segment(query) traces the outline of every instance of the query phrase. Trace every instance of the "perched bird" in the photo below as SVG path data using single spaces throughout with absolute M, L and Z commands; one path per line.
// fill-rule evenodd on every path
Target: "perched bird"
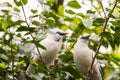
M 90 50 L 88 46 L 87 39 L 88 39 L 90 35 L 86 36 L 84 36 L 80 38 L 79 37 L 75 45 L 74 46 L 74 55 L 73 53 L 74 57 L 74 61 L 76 65 L 76 66 L 81 73 L 85 76 L 86 76 L 92 62 L 94 55 L 95 55 L 92 50 Z M 93 65 L 93 67 L 90 73 L 89 80 L 103 80 L 101 73 L 101 69 L 99 63 L 98 64 L 97 59 L 95 59 L 95 61 Z
M 39 48 L 40 53 L 45 63 L 46 67 L 47 67 L 52 64 L 55 59 L 56 58 L 58 53 L 60 52 L 62 44 L 62 36 L 66 35 L 68 33 L 63 32 L 62 30 L 58 29 L 54 28 L 56 29 L 50 30 L 49 31 L 47 34 L 46 38 L 39 43 L 47 49 L 45 49 Z M 36 48 L 35 51 L 36 54 L 34 54 L 33 59 L 34 61 L 40 65 L 42 61 L 41 60 L 37 50 Z M 30 63 L 27 68 L 26 71 L 26 73 L 30 73 L 34 72 L 35 68 L 36 67 L 32 64 L 34 63 Z

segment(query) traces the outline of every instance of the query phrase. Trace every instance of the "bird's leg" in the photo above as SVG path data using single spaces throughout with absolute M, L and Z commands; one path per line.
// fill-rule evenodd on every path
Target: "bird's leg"
M 91 75 L 93 72 L 94 71 L 88 68 L 88 72 L 86 73 L 89 73 Z M 90 76 L 85 76 L 88 77 L 88 80 L 92 80 Z
M 54 68 L 53 70 L 56 74 L 58 65 L 58 60 L 57 58 L 54 62 Z

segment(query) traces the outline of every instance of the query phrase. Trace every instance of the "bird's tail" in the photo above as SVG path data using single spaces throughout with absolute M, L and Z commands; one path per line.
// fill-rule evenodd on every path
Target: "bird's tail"
M 33 72 L 35 68 L 35 66 L 31 63 L 30 63 L 26 70 L 26 73 L 29 74 Z

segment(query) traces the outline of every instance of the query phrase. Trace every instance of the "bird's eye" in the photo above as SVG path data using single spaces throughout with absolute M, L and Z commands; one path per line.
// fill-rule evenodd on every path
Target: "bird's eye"
M 60 34 L 60 32 L 55 32 L 58 34 Z
M 84 39 L 83 35 L 80 39 Z

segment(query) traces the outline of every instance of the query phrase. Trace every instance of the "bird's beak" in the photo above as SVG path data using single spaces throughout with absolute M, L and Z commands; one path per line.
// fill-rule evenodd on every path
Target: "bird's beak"
M 90 35 L 86 35 L 88 36 L 84 36 L 84 39 L 89 39 Z
M 62 32 L 61 35 L 63 36 L 69 34 L 66 32 Z
M 61 33 L 64 35 L 65 35 L 69 34 L 66 32 Z
M 79 39 L 86 39 L 86 40 L 91 36 L 89 35 L 85 36 L 83 36 Z

